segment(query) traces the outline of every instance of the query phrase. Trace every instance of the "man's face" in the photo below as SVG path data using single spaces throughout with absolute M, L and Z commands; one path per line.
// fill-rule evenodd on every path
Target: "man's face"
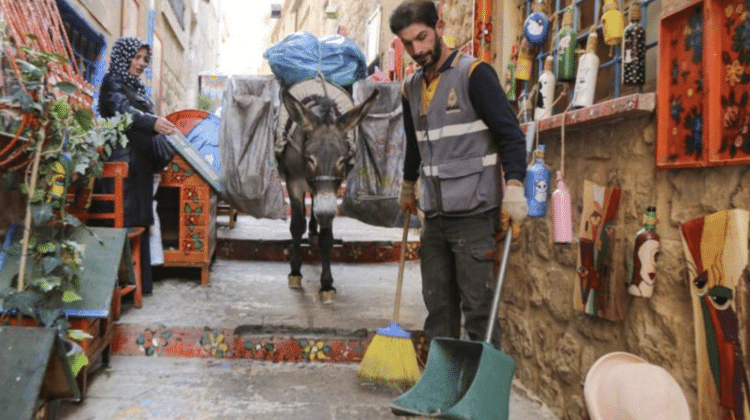
M 404 29 L 398 34 L 407 52 L 418 64 L 424 68 L 428 68 L 437 64 L 442 52 L 440 38 L 442 36 L 443 22 L 439 21 L 435 29 L 420 23 L 411 24 Z

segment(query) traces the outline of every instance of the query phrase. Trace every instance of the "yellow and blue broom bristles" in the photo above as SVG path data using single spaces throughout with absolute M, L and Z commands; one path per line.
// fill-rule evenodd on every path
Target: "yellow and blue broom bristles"
M 367 349 L 358 369 L 357 376 L 360 380 L 397 388 L 408 388 L 412 386 L 418 381 L 420 374 L 415 350 L 411 338 L 411 334 L 405 331 L 395 322 L 391 322 L 389 328 L 377 329 L 376 333 Z

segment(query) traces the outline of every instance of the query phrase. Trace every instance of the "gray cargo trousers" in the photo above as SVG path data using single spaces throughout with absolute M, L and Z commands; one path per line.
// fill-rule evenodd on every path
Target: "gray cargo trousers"
M 425 219 L 421 231 L 421 268 L 423 297 L 428 313 L 424 326 L 424 331 L 429 340 L 436 337 L 460 338 L 462 314 L 464 319 L 464 327 L 471 340 L 483 341 L 486 336 L 488 323 L 496 280 L 495 267 L 498 257 L 495 236 L 498 225 L 498 209 L 475 215 L 460 217 L 433 216 Z M 493 345 L 499 349 L 501 331 L 496 325 L 491 340 Z

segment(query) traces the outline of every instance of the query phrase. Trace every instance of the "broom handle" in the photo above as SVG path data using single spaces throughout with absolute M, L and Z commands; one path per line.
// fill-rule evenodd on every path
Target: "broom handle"
M 507 269 L 509 255 L 512 239 L 512 224 L 509 224 L 507 232 L 504 241 L 503 252 L 496 285 L 495 290 L 485 341 L 487 343 L 491 343 L 491 337 L 497 317 L 497 313 L 499 305 L 501 291 Z
M 399 266 L 395 298 L 394 309 L 392 318 L 393 322 L 398 322 L 400 310 L 404 268 L 406 248 L 410 218 L 410 214 L 406 210 L 403 214 L 404 220 L 399 262 Z

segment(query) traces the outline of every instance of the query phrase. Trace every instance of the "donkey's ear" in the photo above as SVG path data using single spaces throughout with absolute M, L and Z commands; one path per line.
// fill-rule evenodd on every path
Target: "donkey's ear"
M 281 93 L 282 97 L 282 101 L 289 114 L 291 119 L 299 125 L 304 131 L 309 132 L 313 130 L 320 122 L 319 118 L 314 114 L 290 93 L 287 89 L 283 89 Z
M 346 133 L 356 127 L 361 121 L 364 116 L 368 114 L 374 103 L 376 98 L 379 93 L 379 89 L 375 89 L 369 97 L 363 102 L 345 113 L 339 118 L 337 119 L 336 124 L 341 131 Z

